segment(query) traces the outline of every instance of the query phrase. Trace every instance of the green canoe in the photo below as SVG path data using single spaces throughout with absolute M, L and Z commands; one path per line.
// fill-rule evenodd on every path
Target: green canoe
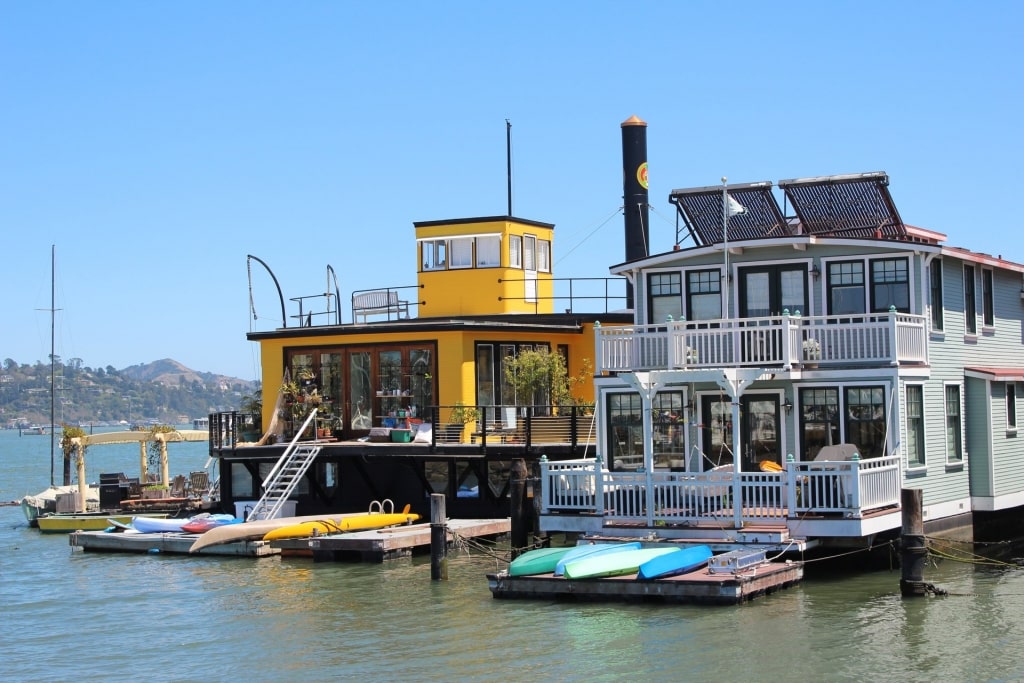
M 553 572 L 559 561 L 572 547 L 560 547 L 558 548 L 541 548 L 529 551 L 521 555 L 510 563 L 508 570 L 509 576 L 526 576 Z

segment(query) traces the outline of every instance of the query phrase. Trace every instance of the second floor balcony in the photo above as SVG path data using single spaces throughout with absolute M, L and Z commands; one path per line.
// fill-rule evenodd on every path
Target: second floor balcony
M 776 367 L 787 370 L 797 367 L 865 365 L 892 365 L 927 362 L 927 322 L 924 316 L 891 312 L 879 314 L 812 316 L 784 315 L 750 318 L 691 321 L 667 321 L 663 324 L 596 328 L 596 372 L 616 372 L 734 367 Z

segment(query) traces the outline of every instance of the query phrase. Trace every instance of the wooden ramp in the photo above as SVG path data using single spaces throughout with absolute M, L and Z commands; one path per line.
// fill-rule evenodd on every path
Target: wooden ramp
M 159 553 L 188 555 L 192 545 L 199 535 L 180 532 L 154 533 L 130 533 L 98 531 L 77 531 L 70 534 L 69 542 L 72 548 L 79 548 L 86 552 Z M 263 557 L 280 554 L 280 550 L 272 547 L 269 543 L 259 540 L 232 543 L 208 547 L 198 551 L 200 555 Z
M 381 562 L 385 560 L 409 556 L 418 551 L 430 551 L 431 524 L 421 523 L 379 529 L 304 538 L 274 540 L 269 542 L 271 546 L 286 555 L 309 555 L 316 561 Z M 447 521 L 448 543 L 453 544 L 460 538 L 494 537 L 511 533 L 511 519 L 451 519 Z
M 709 566 L 684 575 L 645 581 L 636 580 L 636 574 L 608 578 L 573 580 L 546 574 L 533 576 L 511 577 L 505 572 L 488 575 L 489 587 L 495 599 L 560 599 L 586 601 L 640 601 L 726 605 L 734 605 L 796 584 L 803 579 L 803 564 L 796 562 L 767 562 L 735 572 L 714 571 Z

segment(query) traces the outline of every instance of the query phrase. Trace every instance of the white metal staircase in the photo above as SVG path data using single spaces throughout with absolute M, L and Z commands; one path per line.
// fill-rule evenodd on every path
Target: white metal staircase
M 278 516 L 285 502 L 295 489 L 305 473 L 321 450 L 321 446 L 315 443 L 299 443 L 298 439 L 316 418 L 317 410 L 312 410 L 301 427 L 263 483 L 264 494 L 256 503 L 245 521 L 265 519 L 272 519 Z

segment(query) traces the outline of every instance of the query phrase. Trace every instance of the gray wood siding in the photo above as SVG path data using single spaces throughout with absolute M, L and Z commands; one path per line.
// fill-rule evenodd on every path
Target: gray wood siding
M 1005 495 L 1024 490 L 1024 450 L 1017 431 L 1007 431 L 1006 426 L 1006 382 L 991 382 L 989 395 L 992 409 L 992 467 L 994 475 L 993 491 L 996 496 Z
M 972 495 L 981 496 L 992 496 L 993 490 L 990 444 L 991 427 L 993 418 L 991 409 L 989 383 L 985 380 L 974 378 L 967 378 L 965 407 L 966 417 L 966 437 L 970 467 L 969 477 Z

